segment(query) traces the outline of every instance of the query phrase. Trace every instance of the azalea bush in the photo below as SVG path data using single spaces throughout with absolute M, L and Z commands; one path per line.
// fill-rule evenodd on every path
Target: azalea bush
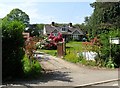
M 57 43 L 59 42 L 63 42 L 62 34 L 60 33 L 58 33 L 58 36 L 55 36 L 51 33 L 49 36 L 42 41 L 39 42 L 35 45 L 40 49 L 49 49 L 47 50 L 52 49 L 57 49 Z

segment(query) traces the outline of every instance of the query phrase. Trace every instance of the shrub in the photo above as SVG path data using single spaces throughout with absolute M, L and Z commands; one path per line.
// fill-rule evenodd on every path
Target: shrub
M 101 42 L 102 46 L 100 50 L 100 58 L 105 62 L 106 62 L 105 66 L 109 67 L 113 67 L 111 68 L 116 67 L 120 67 L 119 59 L 120 53 L 119 54 L 120 48 L 120 46 L 119 45 L 111 44 L 111 48 L 110 49 L 110 44 L 109 39 L 111 35 L 112 38 L 116 37 L 120 37 L 120 31 L 114 29 L 114 30 L 109 31 L 109 33 L 105 34 L 101 34 L 100 37 Z M 110 55 L 111 53 L 111 57 L 110 59 Z
M 25 55 L 22 61 L 23 65 L 23 69 L 25 77 L 35 77 L 39 75 L 41 71 L 42 67 L 41 69 L 40 63 L 35 59 L 31 59 L 33 60 L 27 59 L 29 58 Z
M 17 21 L 13 21 L 9 22 L 4 19 L 2 22 L 2 72 L 3 82 L 6 78 L 10 77 L 13 78 L 11 77 L 16 77 L 16 76 L 18 77 L 23 74 L 22 67 L 21 59 L 23 58 L 24 54 L 23 48 L 22 48 L 24 44 L 24 41 L 22 33 L 25 27 L 23 23 Z
M 59 42 L 63 42 L 62 34 L 60 33 L 58 33 L 58 36 L 54 36 L 51 32 L 50 35 L 49 34 L 48 38 L 46 38 L 42 41 L 41 42 L 39 45 L 36 46 L 41 48 L 40 49 L 54 50 L 58 49 L 57 48 L 57 43 Z

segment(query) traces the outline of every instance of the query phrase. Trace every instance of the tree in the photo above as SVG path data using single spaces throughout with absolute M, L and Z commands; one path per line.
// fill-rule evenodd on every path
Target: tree
M 102 32 L 104 32 L 104 30 L 108 30 L 108 32 L 110 27 L 114 27 L 116 29 L 120 27 L 119 23 L 120 25 L 120 2 L 113 2 L 115 3 L 111 2 L 113 3 L 109 2 L 95 2 L 89 5 L 92 5 L 90 6 L 94 8 L 94 12 L 93 13 L 89 18 L 87 22 L 87 26 L 92 29 L 92 34 L 93 36 Z M 97 32 L 100 31 L 99 33 Z
M 43 30 L 44 24 L 37 24 L 38 31 L 39 30 Z
M 7 24 L 6 20 L 3 20 L 2 23 L 2 68 L 3 80 L 6 80 L 4 79 L 8 77 L 12 77 L 19 76 L 21 73 L 22 75 L 22 65 L 21 61 L 24 55 L 23 47 L 24 45 L 24 41 L 22 33 L 25 27 L 26 26 L 22 23 L 17 21 L 13 21 L 8 24 Z
M 29 20 L 30 20 L 28 15 L 24 12 L 21 10 L 17 8 L 15 9 L 14 9 L 8 14 L 7 15 L 4 19 L 7 19 L 9 21 L 14 21 L 15 20 L 20 21 L 26 25 L 27 27 L 29 24 Z
M 85 21 L 86 25 L 89 20 L 89 17 L 87 15 L 84 19 L 85 19 L 84 23 Z
M 39 36 L 40 37 L 42 35 L 43 29 L 44 24 L 30 24 L 32 25 L 28 25 L 30 26 L 26 28 L 25 32 L 29 32 L 30 34 L 30 36 Z
M 23 65 L 21 61 L 23 59 L 24 55 L 23 46 L 24 48 L 24 39 L 22 33 L 23 32 L 25 28 L 27 23 L 28 23 L 28 19 L 29 17 L 25 13 L 18 9 L 15 9 L 11 11 L 7 16 L 3 18 L 2 23 L 2 74 L 3 80 L 4 82 L 6 78 L 10 78 L 17 77 L 23 74 L 23 70 L 22 67 Z M 24 19 L 25 18 L 27 19 Z

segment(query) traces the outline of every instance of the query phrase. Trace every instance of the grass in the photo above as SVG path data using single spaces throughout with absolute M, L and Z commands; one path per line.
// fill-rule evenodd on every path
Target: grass
M 90 50 L 91 47 L 86 47 L 82 45 L 82 42 L 78 42 L 72 41 L 68 43 L 66 43 L 66 56 L 65 54 L 64 59 L 70 62 L 74 63 L 78 63 L 88 66 L 96 66 L 96 62 L 94 61 L 89 61 L 85 59 L 82 55 L 82 53 L 82 52 L 86 50 Z M 77 55 L 77 53 L 81 53 L 81 54 Z
M 57 50 L 46 50 L 42 49 L 38 51 L 43 52 L 45 52 L 43 53 L 49 54 L 53 56 L 56 56 L 57 54 Z
M 82 51 L 82 42 L 78 42 L 72 41 L 68 43 L 66 43 L 66 50 L 77 51 Z
M 81 51 L 82 49 L 82 42 L 78 42 L 72 41 L 73 42 L 66 43 L 66 50 L 69 51 L 67 50 L 72 51 Z M 47 54 L 49 54 L 55 56 L 57 55 L 57 50 L 50 50 L 40 49 L 38 50 Z
M 73 42 L 66 43 L 66 51 L 76 51 L 74 52 L 78 51 L 81 51 L 82 49 L 82 42 L 78 42 L 72 41 Z M 49 54 L 53 56 L 56 56 L 57 54 L 57 50 L 50 50 L 40 49 L 38 50 L 47 54 Z
M 66 56 L 65 54 L 64 59 L 71 62 L 76 63 L 80 61 L 80 59 L 77 55 L 77 53 L 82 51 L 82 42 L 78 42 L 72 41 L 68 43 L 66 43 Z

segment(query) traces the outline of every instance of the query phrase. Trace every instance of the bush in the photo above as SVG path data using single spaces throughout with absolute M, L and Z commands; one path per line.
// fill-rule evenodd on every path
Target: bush
M 23 69 L 25 77 L 35 77 L 39 75 L 41 71 L 42 68 L 41 67 L 39 62 L 35 59 L 32 59 L 31 62 L 29 58 L 28 60 L 28 57 L 25 55 L 22 61 L 23 65 Z
M 115 30 L 108 31 L 110 32 L 106 34 L 102 34 L 100 35 L 101 45 L 102 46 L 100 50 L 100 58 L 106 63 L 105 66 L 109 67 L 113 67 L 111 68 L 116 67 L 120 67 L 119 59 L 120 53 L 119 54 L 120 48 L 120 46 L 115 44 L 111 44 L 111 48 L 110 49 L 110 44 L 109 39 L 111 35 L 112 38 L 116 37 L 120 37 L 120 31 L 118 31 L 114 29 Z M 110 55 L 111 53 L 111 57 L 110 59 Z
M 2 22 L 2 73 L 3 81 L 7 78 L 19 77 L 19 76 L 23 74 L 22 67 L 21 59 L 23 58 L 24 54 L 23 48 L 24 42 L 23 36 L 22 33 L 25 27 L 23 23 L 17 21 L 13 21 L 9 22 L 4 19 Z

